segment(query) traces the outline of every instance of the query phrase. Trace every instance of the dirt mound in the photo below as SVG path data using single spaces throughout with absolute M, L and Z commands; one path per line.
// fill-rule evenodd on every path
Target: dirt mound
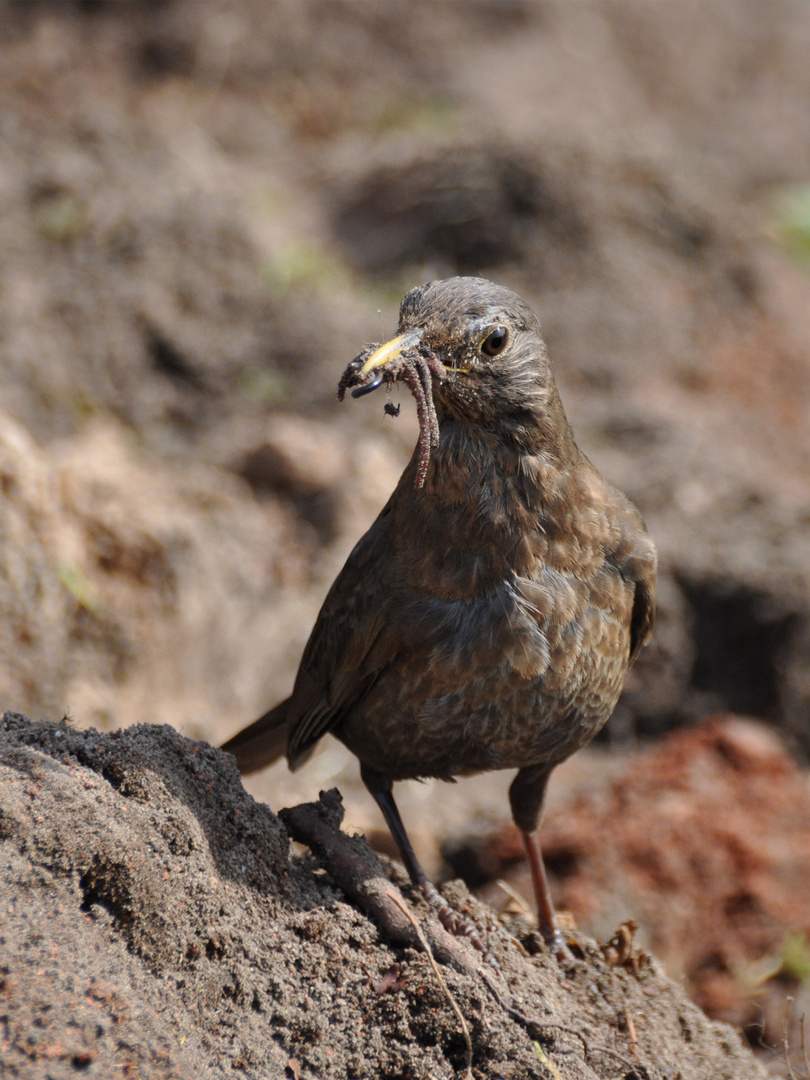
M 545 176 L 542 160 L 515 146 L 486 142 L 443 147 L 440 153 L 420 151 L 415 159 L 373 169 L 341 199 L 333 225 L 337 237 L 358 269 L 370 274 L 416 263 L 445 264 L 452 273 L 473 274 L 511 263 L 520 263 L 527 257 L 527 238 L 537 247 L 536 228 L 540 222 L 550 234 L 546 248 L 570 251 L 573 262 L 587 246 L 588 235 L 575 198 L 569 198 Z
M 22 1077 L 121 1076 L 121 1069 L 149 1077 L 213 1077 L 233 1068 L 255 1078 L 272 1075 L 369 1078 L 461 1075 L 467 1053 L 458 1021 L 424 954 L 388 944 L 376 926 L 333 885 L 308 856 L 292 856 L 284 829 L 272 811 L 246 796 L 229 756 L 183 738 L 169 728 L 145 725 L 109 735 L 40 723 L 7 713 L 0 728 L 3 945 L 0 1009 L 5 1037 L 0 1056 L 4 1075 Z M 444 978 L 469 1027 L 474 1077 L 657 1080 L 752 1080 L 763 1075 L 730 1028 L 710 1023 L 648 959 L 611 967 L 592 941 L 572 934 L 577 959 L 560 967 L 523 931 L 531 955 L 457 884 L 446 895 L 473 915 L 503 974 L 489 976 L 500 1003 L 481 976 L 444 968 Z

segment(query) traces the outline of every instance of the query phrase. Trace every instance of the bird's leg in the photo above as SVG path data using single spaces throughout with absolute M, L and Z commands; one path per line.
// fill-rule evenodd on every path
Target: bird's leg
M 563 944 L 559 930 L 556 924 L 556 918 L 543 859 L 536 833 L 521 830 L 521 836 L 529 863 L 537 910 L 538 927 L 549 949 L 556 952 Z
M 558 927 L 542 855 L 535 831 L 539 824 L 547 784 L 551 769 L 548 765 L 521 768 L 510 788 L 510 801 L 514 820 L 520 831 L 529 862 L 537 910 L 538 927 L 548 948 L 560 959 L 571 959 Z
M 465 936 L 493 967 L 498 968 L 498 964 L 487 950 L 471 920 L 461 913 L 453 910 L 441 896 L 420 864 L 407 834 L 392 793 L 392 781 L 364 765 L 361 765 L 361 776 L 367 788 L 379 806 L 400 852 L 403 862 L 411 880 L 421 891 L 444 928 L 455 936 Z

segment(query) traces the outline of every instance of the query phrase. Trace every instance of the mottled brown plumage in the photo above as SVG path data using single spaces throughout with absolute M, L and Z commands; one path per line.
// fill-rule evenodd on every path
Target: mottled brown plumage
M 387 380 L 421 381 L 420 420 L 423 436 L 386 507 L 352 552 L 328 594 L 303 655 L 292 696 L 225 744 L 244 772 L 263 767 L 286 751 L 291 768 L 299 767 L 324 733 L 331 730 L 360 760 L 364 780 L 383 811 L 412 877 L 437 899 L 411 849 L 391 794 L 392 781 L 420 777 L 452 778 L 503 767 L 520 770 L 509 792 L 513 816 L 524 837 L 531 862 L 541 928 L 548 942 L 559 945 L 540 853 L 534 838 L 550 770 L 594 737 L 615 708 L 628 667 L 652 633 L 656 552 L 639 514 L 626 497 L 606 482 L 578 448 L 562 408 L 536 317 L 515 293 L 480 278 L 456 278 L 415 288 L 402 301 L 398 338 L 382 347 L 367 347 L 350 366 L 340 385 L 362 393 Z

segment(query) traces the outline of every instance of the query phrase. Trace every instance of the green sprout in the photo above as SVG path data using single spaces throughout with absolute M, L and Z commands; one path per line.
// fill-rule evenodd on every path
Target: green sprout
M 777 189 L 773 202 L 773 211 L 776 222 L 777 234 L 781 243 L 796 259 L 805 264 L 810 264 L 810 183 L 797 183 L 783 186 Z

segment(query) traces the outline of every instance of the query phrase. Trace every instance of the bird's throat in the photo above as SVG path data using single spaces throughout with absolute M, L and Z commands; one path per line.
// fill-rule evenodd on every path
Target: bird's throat
M 487 427 L 474 428 L 451 420 L 442 422 L 439 445 L 432 453 L 423 488 L 414 490 L 411 474 L 416 465 L 416 454 L 402 478 L 392 505 L 391 535 L 399 571 L 414 585 L 430 580 L 432 593 L 446 600 L 470 600 L 521 573 L 527 556 L 526 537 L 535 533 L 544 534 L 557 530 L 556 508 L 565 502 L 571 460 L 546 451 L 529 455 L 516 441 L 504 439 Z

